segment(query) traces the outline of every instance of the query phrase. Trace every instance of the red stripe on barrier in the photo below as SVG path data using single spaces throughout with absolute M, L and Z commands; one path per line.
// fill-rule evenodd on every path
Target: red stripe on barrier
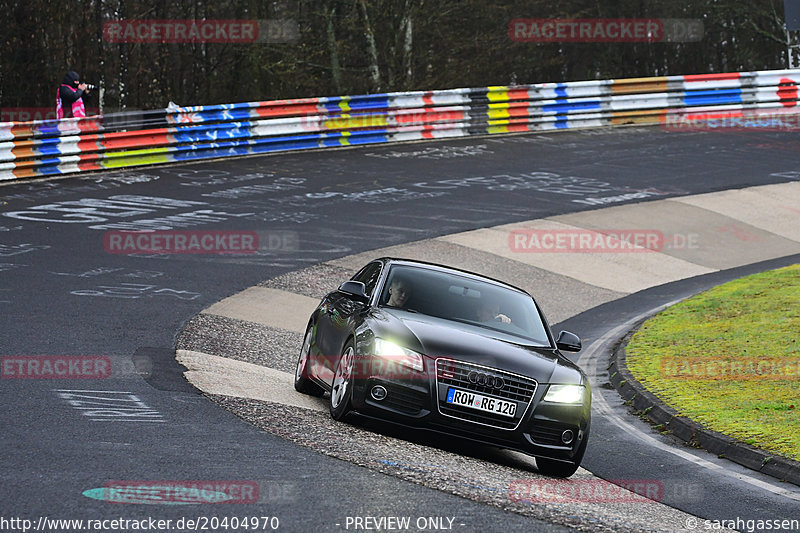
M 96 162 L 100 157 L 95 157 L 88 161 L 82 161 L 78 163 L 78 168 L 82 171 L 86 171 L 101 170 L 102 168 Z
M 797 85 L 793 80 L 786 78 L 782 78 L 780 81 L 780 85 L 777 90 L 777 94 L 781 104 L 785 107 L 797 107 L 798 91 Z
M 285 99 L 281 100 L 277 100 L 263 101 L 257 102 L 258 107 L 279 106 L 307 105 L 309 104 L 316 105 L 320 103 L 320 98 L 313 97 L 311 98 Z
M 527 100 L 530 98 L 527 89 L 513 89 L 507 91 L 508 96 L 509 100 Z
M 94 119 L 88 120 L 81 120 L 77 122 L 77 126 L 81 132 L 91 132 L 98 131 L 102 129 L 102 124 L 100 120 Z
M 733 80 L 740 79 L 741 77 L 740 73 L 719 73 L 717 74 L 695 75 L 684 75 L 683 77 L 685 82 L 721 81 L 719 80 Z
M 520 105 L 518 106 L 510 106 L 507 110 L 510 117 L 530 117 L 529 105 Z
M 88 139 L 79 141 L 77 145 L 80 152 L 91 152 L 100 150 L 104 149 L 102 143 L 96 137 L 98 136 L 92 136 L 96 139 Z
M 270 104 L 266 106 L 255 108 L 256 116 L 261 117 L 283 117 L 290 116 L 315 115 L 320 112 L 316 104 L 305 104 L 299 105 L 295 104 L 279 105 L 274 105 Z
M 432 122 L 449 121 L 462 120 L 466 117 L 462 111 L 444 111 L 440 112 L 430 109 L 425 109 L 414 113 L 404 113 L 388 117 L 393 118 L 396 123 L 401 124 L 428 123 Z
M 120 132 L 107 134 L 103 136 L 102 144 L 105 149 L 133 148 L 167 144 L 172 142 L 169 129 L 165 128 L 140 131 L 132 135 L 132 132 Z

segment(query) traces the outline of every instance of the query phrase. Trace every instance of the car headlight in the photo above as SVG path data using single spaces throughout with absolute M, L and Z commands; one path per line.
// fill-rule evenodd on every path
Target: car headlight
M 544 401 L 556 403 L 575 404 L 579 404 L 583 403 L 585 390 L 585 387 L 581 385 L 550 385 L 546 394 L 545 393 Z
M 392 342 L 379 338 L 375 338 L 375 354 L 379 356 L 421 372 L 424 370 L 423 360 L 421 354 L 411 350 L 402 347 Z

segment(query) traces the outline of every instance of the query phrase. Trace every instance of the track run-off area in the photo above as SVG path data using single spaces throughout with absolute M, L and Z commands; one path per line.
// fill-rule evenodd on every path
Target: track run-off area
M 613 345 L 638 322 L 668 304 L 731 278 L 797 261 L 800 250 L 800 143 L 790 132 L 668 132 L 655 128 L 624 128 L 454 140 L 252 157 L 0 185 L 0 353 L 4 358 L 79 357 L 109 366 L 73 379 L 10 379 L 0 379 L 4 484 L 3 517 L 27 519 L 166 519 L 177 532 L 179 519 L 204 517 L 277 517 L 280 531 L 400 530 L 404 522 L 372 522 L 383 517 L 409 517 L 408 530 L 504 531 L 513 530 L 701 531 L 737 521 L 798 519 L 799 488 L 679 443 L 635 417 L 608 383 L 607 360 Z M 417 258 L 473 270 L 520 286 L 534 294 L 556 331 L 567 328 L 583 337 L 584 350 L 574 357 L 593 379 L 593 431 L 582 470 L 570 479 L 594 496 L 568 501 L 529 502 L 531 489 L 548 483 L 525 456 L 357 420 L 349 424 L 333 423 L 319 401 L 294 394 L 290 380 L 307 317 L 317 300 L 380 254 Z M 127 481 L 140 483 L 214 481 L 248 489 L 239 501 L 177 505 L 151 499 L 128 505 L 106 499 L 102 489 Z M 599 250 L 589 253 L 557 253 L 534 249 L 533 234 L 603 230 L 660 235 L 657 253 Z M 127 230 L 218 232 L 213 253 L 153 253 L 115 247 L 114 237 Z M 258 249 L 229 254 L 236 243 L 219 236 L 255 237 Z M 651 500 L 611 489 L 604 479 L 645 488 Z M 276 522 L 264 520 L 258 529 L 269 529 Z

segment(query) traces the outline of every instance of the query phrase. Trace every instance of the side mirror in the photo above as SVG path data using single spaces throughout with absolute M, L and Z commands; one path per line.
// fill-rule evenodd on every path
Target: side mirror
M 577 352 L 581 351 L 582 347 L 581 339 L 576 335 L 568 331 L 561 331 L 555 344 L 558 350 L 570 352 Z
M 365 285 L 363 282 L 351 281 L 346 281 L 340 286 L 338 290 L 360 301 L 367 302 L 369 299 L 365 291 Z

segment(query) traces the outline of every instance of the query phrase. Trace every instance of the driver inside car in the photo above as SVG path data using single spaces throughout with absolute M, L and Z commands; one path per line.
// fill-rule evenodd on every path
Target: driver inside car
M 407 302 L 411 292 L 411 288 L 409 283 L 400 277 L 394 277 L 388 289 L 388 298 L 386 302 L 386 306 L 403 307 Z
M 498 302 L 490 300 L 483 300 L 476 309 L 477 320 L 482 323 L 499 322 L 510 324 L 511 320 L 508 316 L 500 312 L 500 306 Z

